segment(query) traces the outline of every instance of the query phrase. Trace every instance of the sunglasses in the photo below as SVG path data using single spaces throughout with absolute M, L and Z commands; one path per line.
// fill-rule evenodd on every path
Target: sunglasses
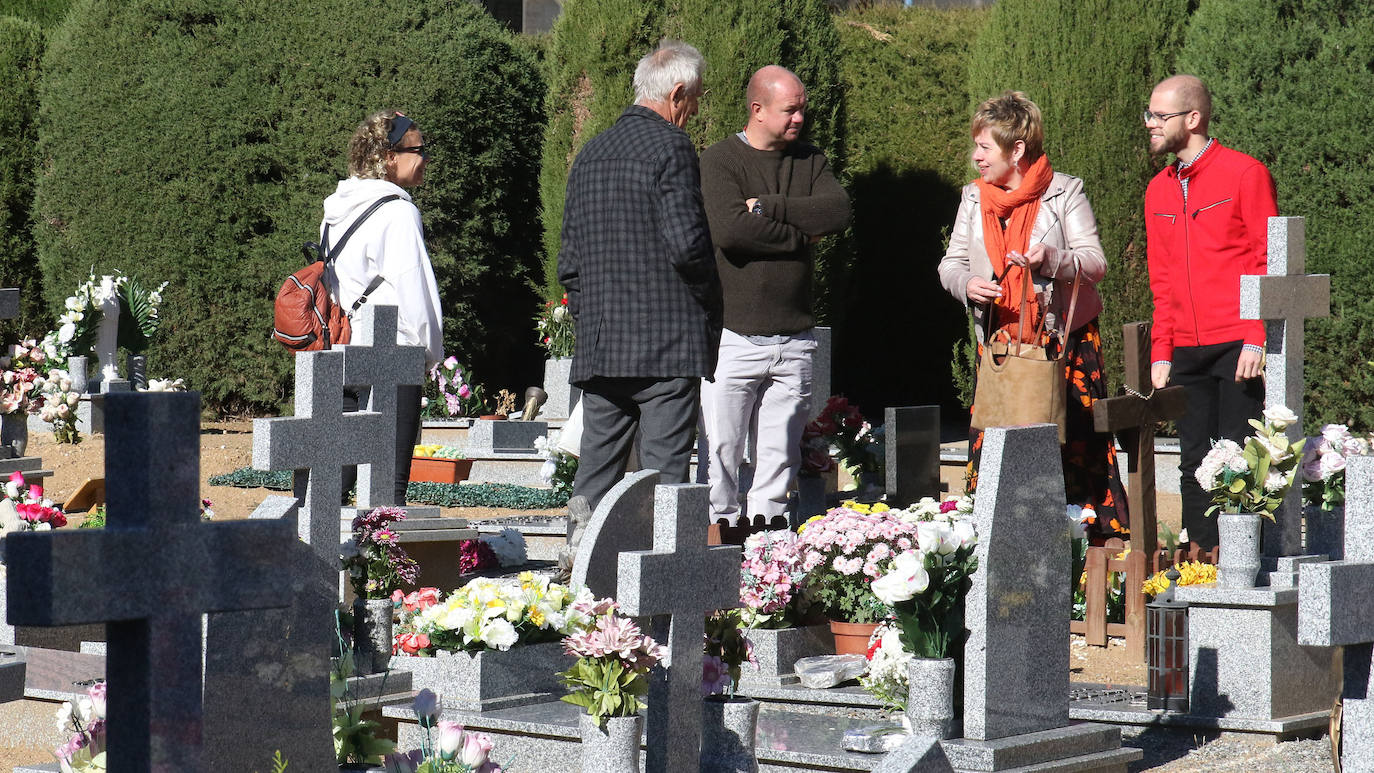
M 428 160 L 429 156 L 425 151 L 425 145 L 416 145 L 418 146 L 399 147 L 391 149 L 393 153 L 412 153 L 417 154 L 424 160 Z

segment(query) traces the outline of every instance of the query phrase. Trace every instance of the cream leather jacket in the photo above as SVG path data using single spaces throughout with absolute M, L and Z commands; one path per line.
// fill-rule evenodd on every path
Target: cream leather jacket
M 1103 305 L 1095 286 L 1105 275 L 1106 263 L 1093 212 L 1084 193 L 1082 179 L 1056 172 L 1043 197 L 1029 245 L 1041 242 L 1057 249 L 1041 265 L 1033 278 L 1037 293 L 1045 293 L 1046 329 L 1059 329 L 1069 304 L 1073 280 L 1076 274 L 1082 276 L 1077 304 L 1069 329 L 1074 331 L 1100 314 Z M 975 276 L 993 280 L 994 272 L 984 244 L 978 184 L 965 185 L 947 251 L 938 268 L 941 284 L 954 298 L 968 305 L 966 289 L 969 280 Z M 972 309 L 979 340 L 983 337 L 983 305 L 974 305 Z

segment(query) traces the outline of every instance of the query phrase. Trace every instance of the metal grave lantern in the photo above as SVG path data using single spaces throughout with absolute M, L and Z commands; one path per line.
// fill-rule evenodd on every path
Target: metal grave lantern
M 1171 567 L 1165 575 L 1170 581 L 1169 587 L 1147 604 L 1147 633 L 1148 709 L 1187 713 L 1189 700 L 1188 689 L 1189 664 L 1188 635 L 1188 604 L 1174 599 L 1180 573 L 1176 567 Z

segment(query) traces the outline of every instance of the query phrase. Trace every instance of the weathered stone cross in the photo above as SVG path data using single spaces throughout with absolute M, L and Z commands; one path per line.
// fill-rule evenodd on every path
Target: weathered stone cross
M 1374 770 L 1374 694 L 1369 681 L 1374 673 L 1374 591 L 1374 457 L 1351 457 L 1346 467 L 1345 556 L 1344 561 L 1304 563 L 1299 567 L 1298 643 L 1305 646 L 1344 647 L 1344 669 L 1341 768 L 1346 773 L 1369 773 Z
M 107 622 L 108 746 L 111 773 L 202 771 L 202 613 L 289 606 L 292 574 L 288 551 L 296 545 L 291 525 L 283 521 L 236 521 L 201 523 L 199 511 L 200 402 L 198 393 L 112 393 L 106 396 L 108 513 L 105 529 L 10 533 L 4 554 L 9 570 L 8 616 L 13 624 L 47 626 Z
M 404 385 L 421 385 L 424 381 L 425 348 L 417 345 L 397 345 L 398 307 L 387 305 L 364 305 L 353 320 L 350 344 L 341 347 L 344 354 L 343 385 L 369 387 L 368 411 L 392 418 L 383 422 L 376 443 L 360 450 L 375 451 L 358 470 L 356 499 L 358 508 L 362 509 L 384 505 L 404 505 L 394 501 L 394 479 L 396 471 L 395 443 L 398 387 Z
M 650 617 L 648 633 L 669 650 L 669 664 L 651 673 L 648 699 L 646 773 L 694 773 L 698 770 L 702 720 L 701 697 L 704 621 L 711 611 L 739 607 L 739 570 L 742 550 L 739 546 L 706 547 L 706 532 L 709 508 L 708 486 L 700 484 L 658 485 L 655 490 L 653 522 L 653 551 L 626 551 L 619 554 L 617 599 L 625 615 Z
M 1183 386 L 1172 386 L 1161 389 L 1151 389 L 1149 354 L 1150 324 L 1137 322 L 1123 325 L 1123 340 L 1125 372 L 1123 382 L 1127 395 L 1095 401 L 1093 408 L 1094 427 L 1097 432 L 1116 433 L 1128 455 L 1127 493 L 1132 547 L 1145 555 L 1149 572 L 1154 572 L 1158 550 L 1155 480 L 1155 426 L 1158 421 L 1181 418 L 1186 407 Z
M 1304 319 L 1330 316 L 1330 275 L 1305 275 L 1305 220 L 1300 217 L 1270 217 L 1268 225 L 1268 275 L 1242 275 L 1240 289 L 1240 318 L 1266 320 L 1265 407 L 1287 406 L 1300 420 L 1287 428 L 1288 439 L 1295 441 L 1303 437 Z M 1270 557 L 1301 554 L 1301 485 L 1294 485 L 1275 515 L 1275 522 L 1264 526 L 1264 554 Z

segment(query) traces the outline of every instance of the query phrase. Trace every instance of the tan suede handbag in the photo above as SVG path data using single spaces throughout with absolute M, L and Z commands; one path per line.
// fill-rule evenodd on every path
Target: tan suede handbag
M 1057 333 L 1060 344 L 1058 357 L 1051 359 L 1045 347 L 1023 343 L 1017 335 L 1015 342 L 1006 330 L 990 331 L 991 321 L 996 315 L 990 304 L 985 315 L 985 330 L 983 352 L 978 368 L 971 427 L 980 431 L 988 428 L 1043 423 L 1057 424 L 1060 444 L 1066 443 L 1066 369 L 1068 328 L 1076 308 L 1080 279 L 1076 273 L 1068 313 L 1064 320 L 1063 329 Z M 1023 273 L 1023 290 L 1018 329 L 1024 329 L 1031 282 L 1029 270 Z M 1040 340 L 1044 331 L 1045 314 L 1035 332 L 1035 340 Z

